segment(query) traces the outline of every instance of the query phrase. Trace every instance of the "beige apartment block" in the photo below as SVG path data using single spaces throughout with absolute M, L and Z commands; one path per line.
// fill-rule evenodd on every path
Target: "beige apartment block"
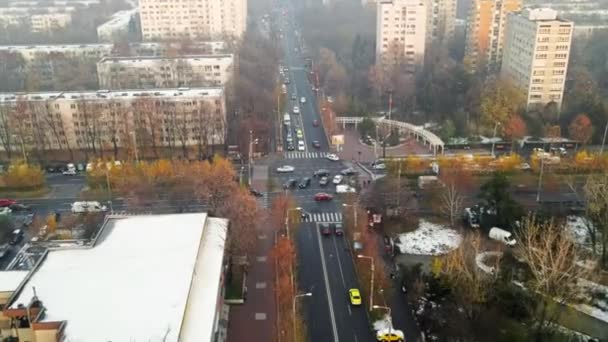
M 522 0 L 474 0 L 471 6 L 467 22 L 464 64 L 470 72 L 494 71 L 500 66 L 501 62 L 505 27 L 507 14 L 521 10 Z
M 10 146 L 16 151 L 20 151 L 22 142 L 27 150 L 111 150 L 115 147 L 132 148 L 134 144 L 139 148 L 144 146 L 175 147 L 224 145 L 226 122 L 225 90 L 219 86 L 207 88 L 188 88 L 164 89 L 68 92 L 12 93 L 0 93 L 0 129 L 5 130 L 4 124 L 10 125 L 9 129 L 17 135 L 7 142 L 5 135 L 0 136 L 0 149 Z
M 427 0 L 427 45 L 435 42 L 445 46 L 454 35 L 456 14 L 457 0 Z
M 5 28 L 9 26 L 29 27 L 31 32 L 49 33 L 66 27 L 72 23 L 72 17 L 73 7 L 68 7 L 64 8 L 0 8 L 0 28 Z
M 247 18 L 247 0 L 139 0 L 142 35 L 145 40 L 174 40 L 186 38 L 204 38 L 227 37 L 241 38 L 246 30 Z
M 202 55 L 171 57 L 106 57 L 97 63 L 97 72 L 100 89 L 137 89 L 183 87 L 224 86 L 232 79 L 234 68 L 234 57 L 231 53 L 223 55 Z
M 427 5 L 424 0 L 380 0 L 377 2 L 376 43 L 376 63 L 387 64 L 394 63 L 396 59 L 405 58 L 406 64 L 412 72 L 423 64 L 425 52 L 427 20 Z
M 574 26 L 573 22 L 560 19 L 556 10 L 545 8 L 525 9 L 520 13 L 513 13 L 509 14 L 506 27 L 504 53 L 502 61 L 501 76 L 509 80 L 527 94 L 527 107 L 532 108 L 542 106 L 554 101 L 560 109 L 562 103 Z

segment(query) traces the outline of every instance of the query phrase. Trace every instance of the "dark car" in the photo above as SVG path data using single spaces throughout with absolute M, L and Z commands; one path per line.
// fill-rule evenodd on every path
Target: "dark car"
M 297 96 L 294 92 L 291 97 L 291 99 L 295 101 L 296 99 L 297 101 Z
M 312 142 L 312 146 L 315 148 L 320 148 L 321 146 L 320 147 L 320 142 L 316 140 L 315 140 L 313 141 Z
M 20 204 L 21 203 L 16 203 L 9 206 L 9 207 L 13 212 L 22 211 L 27 211 L 31 209 L 30 205 Z
M 315 171 L 313 175 L 315 177 L 325 177 L 329 176 L 330 173 L 329 170 L 324 169 L 320 169 L 316 171 Z
M 288 151 L 294 151 L 295 149 L 295 145 L 293 143 L 289 143 L 287 147 Z
M 286 189 L 295 188 L 297 184 L 297 180 L 293 178 L 290 178 L 292 179 L 288 179 L 283 185 L 283 188 Z
M 351 176 L 356 174 L 356 171 L 352 168 L 349 167 L 349 168 L 344 169 L 340 171 L 340 175 L 341 174 L 345 176 Z
M 323 224 L 320 224 L 320 228 L 322 235 L 327 236 L 331 235 L 331 230 L 329 224 L 325 223 L 321 223 Z
M 251 188 L 249 191 L 251 192 L 249 193 L 256 197 L 262 197 L 263 195 L 262 193 L 255 189 Z
M 311 178 L 307 177 L 306 177 L 301 180 L 301 181 L 298 185 L 298 186 L 300 189 L 304 189 L 308 187 L 311 183 Z
M 334 231 L 335 235 L 339 236 L 343 236 L 344 234 L 344 232 L 343 227 L 341 223 L 336 223 L 334 226 Z
M 328 177 L 324 176 L 320 178 L 319 183 L 320 186 L 328 186 L 326 185 L 330 182 L 329 181 Z
M 313 120 L 312 124 L 313 124 L 314 127 L 318 127 L 319 125 L 319 121 L 317 120 Z
M 19 243 L 23 238 L 23 234 L 24 236 L 23 230 L 19 229 L 16 229 L 12 232 L 11 237 L 11 238 L 9 242 L 10 245 L 15 245 Z

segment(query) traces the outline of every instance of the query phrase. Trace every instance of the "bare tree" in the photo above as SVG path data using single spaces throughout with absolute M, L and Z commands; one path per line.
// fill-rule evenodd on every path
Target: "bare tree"
M 64 120 L 61 113 L 50 113 L 50 115 L 46 115 L 42 118 L 44 118 L 46 128 L 49 130 L 50 138 L 48 139 L 54 140 L 57 146 L 60 151 L 64 151 L 65 149 L 69 152 L 71 160 L 74 160 L 74 156 L 72 148 L 69 142 L 66 138 L 65 130 L 66 131 Z M 50 110 L 52 104 L 47 103 L 46 107 Z
M 205 103 L 199 103 L 195 109 L 193 113 L 193 119 L 194 123 L 193 128 L 193 135 L 196 142 L 197 148 L 197 154 L 198 160 L 202 160 L 206 154 L 206 150 L 209 144 L 209 135 L 211 131 L 208 123 L 211 116 L 210 110 L 209 106 Z
M 600 260 L 603 268 L 608 267 L 608 255 L 607 251 L 608 245 L 608 171 L 603 173 L 589 176 L 584 187 L 585 196 L 587 201 L 586 214 L 591 222 L 587 222 L 587 229 L 589 233 L 594 254 L 597 254 L 597 239 L 600 238 L 601 253 Z
M 576 299 L 584 290 L 578 282 L 582 279 L 591 279 L 594 270 L 578 265 L 579 255 L 576 245 L 566 233 L 564 227 L 557 225 L 553 222 L 541 223 L 534 217 L 530 216 L 523 220 L 521 231 L 517 234 L 518 242 L 515 251 L 518 258 L 528 266 L 530 276 L 525 286 L 538 298 L 537 309 L 537 326 L 534 332 L 535 340 L 540 342 L 552 324 L 559 318 L 563 305 Z M 552 300 L 561 305 L 548 310 Z
M 446 185 L 442 190 L 440 208 L 442 214 L 447 217 L 450 221 L 451 226 L 454 227 L 457 218 L 461 215 L 463 208 L 463 203 L 464 199 L 457 187 L 454 181 Z
M 188 108 L 186 108 L 185 103 L 176 103 L 175 112 L 176 112 L 175 125 L 173 128 L 175 131 L 178 139 L 181 146 L 183 158 L 188 159 L 188 152 L 187 148 L 190 135 L 190 117 Z
M 11 116 L 10 112 L 12 111 L 11 107 L 7 104 L 0 104 L 0 142 L 3 148 L 7 154 L 8 159 L 10 160 L 12 156 L 13 142 L 13 132 L 10 118 Z

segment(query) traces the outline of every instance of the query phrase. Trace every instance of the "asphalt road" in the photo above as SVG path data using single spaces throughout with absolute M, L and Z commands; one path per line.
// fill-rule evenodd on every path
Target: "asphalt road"
M 319 156 L 319 152 L 329 153 L 329 146 L 322 126 L 314 127 L 313 120 L 320 120 L 316 98 L 308 79 L 308 70 L 304 67 L 305 61 L 300 54 L 301 48 L 297 42 L 294 15 L 291 7 L 286 16 L 282 14 L 283 6 L 277 13 L 282 19 L 278 20 L 283 33 L 283 47 L 285 52 L 284 65 L 289 67 L 288 75 L 290 82 L 287 86 L 288 109 L 290 110 L 294 140 L 296 125 L 302 128 L 307 154 L 300 154 L 304 157 L 290 157 L 290 153 L 286 153 L 286 158 L 278 161 L 272 167 L 271 176 L 279 187 L 292 177 L 299 181 L 304 177 L 312 177 L 311 186 L 303 190 L 297 188 L 288 190 L 303 210 L 310 214 L 309 219 L 316 221 L 300 223 L 296 236 L 296 243 L 298 247 L 298 262 L 299 284 L 302 292 L 312 292 L 312 297 L 303 297 L 298 304 L 304 308 L 307 320 L 309 341 L 351 341 L 359 342 L 375 340 L 369 326 L 365 307 L 354 307 L 349 304 L 348 289 L 358 287 L 352 257 L 343 237 L 333 236 L 321 236 L 319 228 L 319 222 L 335 221 L 336 215 L 313 215 L 317 214 L 342 214 L 341 198 L 335 194 L 335 186 L 332 182 L 333 176 L 346 167 L 342 162 L 336 162 L 323 158 L 311 158 L 306 156 Z M 319 169 L 326 169 L 330 171 L 330 184 L 322 188 L 312 174 Z M 332 201 L 319 203 L 314 201 L 313 196 L 319 192 L 326 192 L 335 196 Z M 290 165 L 296 168 L 293 173 L 280 174 L 276 172 L 276 168 L 282 165 Z M 291 110 L 295 104 L 300 107 L 300 114 L 293 114 Z M 311 143 L 316 140 L 320 143 L 320 148 L 314 148 Z M 306 98 L 306 103 L 300 103 L 301 96 Z M 297 101 L 293 101 L 291 97 L 295 92 Z

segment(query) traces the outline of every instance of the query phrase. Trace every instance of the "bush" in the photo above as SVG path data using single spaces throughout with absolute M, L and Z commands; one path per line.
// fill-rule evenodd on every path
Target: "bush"
M 10 190 L 28 190 L 39 189 L 45 185 L 45 180 L 43 172 L 40 168 L 20 161 L 21 162 L 14 163 L 10 165 L 8 171 L 1 177 L 0 188 Z

